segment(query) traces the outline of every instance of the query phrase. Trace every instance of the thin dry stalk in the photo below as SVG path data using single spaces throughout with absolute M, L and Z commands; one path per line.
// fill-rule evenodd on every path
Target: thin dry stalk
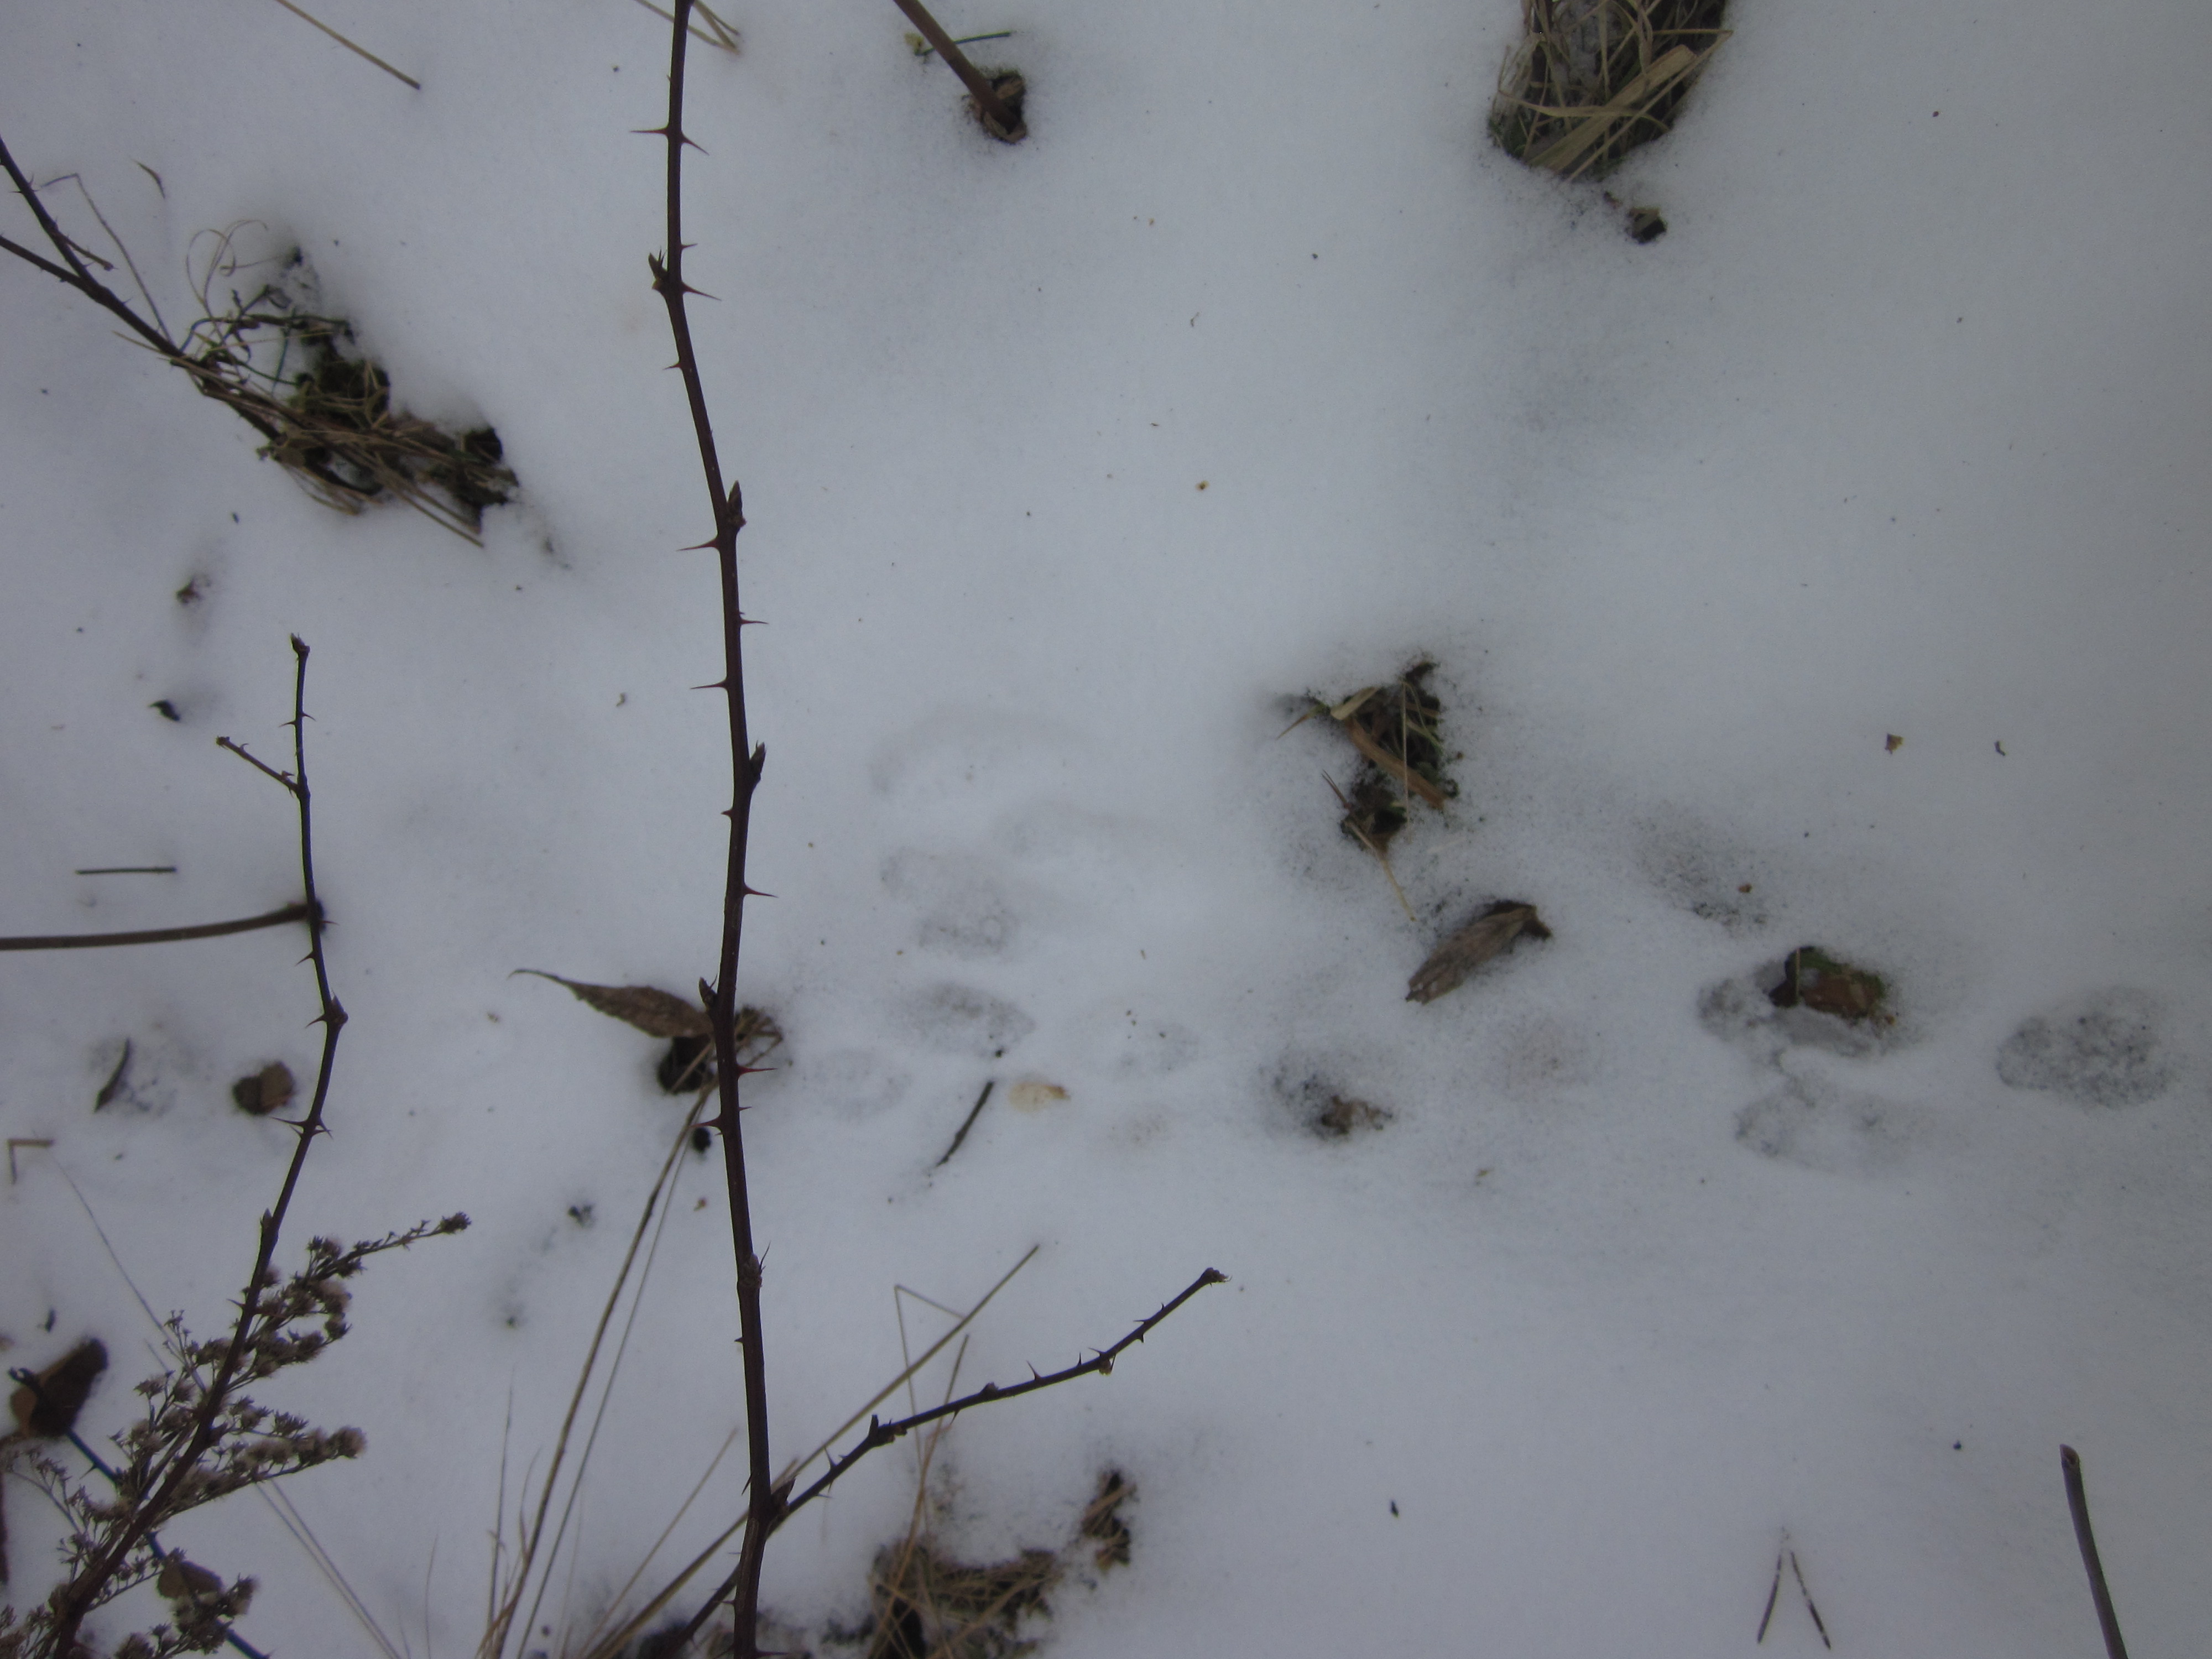
M 409 76 L 303 9 L 290 0 L 276 0 L 276 3 L 315 27 L 347 49 L 418 92 L 422 89 L 420 82 Z
M 693 0 L 693 9 L 705 25 L 704 29 L 696 22 L 690 25 L 690 32 L 694 38 L 735 56 L 742 52 L 742 41 L 738 31 L 716 15 L 701 0 Z M 636 3 L 665 21 L 675 21 L 673 14 L 650 0 L 636 0 Z
M 2126 1659 L 2126 1653 L 2091 1524 L 2080 1456 L 2071 1445 L 2061 1446 L 2063 1475 L 2077 1543 L 2090 1583 L 2092 1594 L 2108 1659 Z
M 960 46 L 934 19 L 920 0 L 894 0 L 935 52 L 953 70 L 972 97 L 987 131 L 1004 143 L 1015 143 L 1027 134 L 1022 114 L 1022 97 L 1025 88 L 1019 76 L 985 76 L 960 50 Z
M 665 1226 L 667 1208 L 660 1201 L 705 1102 L 702 1091 L 673 1141 L 639 1218 L 614 1285 L 606 1299 L 565 1414 L 532 1522 L 520 1532 L 516 1562 L 496 1613 L 489 1620 L 478 1652 L 494 1659 L 503 1651 L 521 1599 L 530 1583 L 549 1520 L 549 1513 L 573 1431 L 611 1324 L 657 1208 Z M 547 1558 L 529 1616 L 521 1621 L 525 1633 L 533 1626 L 580 1486 L 582 1468 L 605 1410 L 606 1395 L 602 1398 Z M 615 1368 L 611 1365 L 604 1389 L 611 1391 Z

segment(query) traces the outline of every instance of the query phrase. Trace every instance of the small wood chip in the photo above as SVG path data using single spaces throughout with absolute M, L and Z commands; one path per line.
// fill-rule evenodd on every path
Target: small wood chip
M 667 1039 L 709 1036 L 712 1029 L 705 1010 L 695 1002 L 651 986 L 611 987 L 575 981 L 543 970 L 520 969 L 514 971 L 545 978 L 568 988 L 575 997 L 599 1012 L 621 1020 L 653 1037 Z
M 1479 965 L 1506 951 L 1523 933 L 1543 939 L 1551 937 L 1550 930 L 1540 921 L 1534 906 L 1521 902 L 1501 901 L 1439 944 L 1410 981 L 1407 1000 L 1426 1004 L 1457 988 Z

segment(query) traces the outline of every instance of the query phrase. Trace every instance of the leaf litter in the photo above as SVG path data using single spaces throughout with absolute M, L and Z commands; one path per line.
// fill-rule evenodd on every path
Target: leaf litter
M 510 975 L 531 975 L 562 985 L 588 1006 L 653 1037 L 669 1040 L 671 1046 L 655 1070 L 663 1091 L 672 1094 L 707 1087 L 715 1078 L 711 1023 L 704 1008 L 699 1004 L 652 986 L 609 986 L 574 981 L 544 970 L 518 969 Z M 748 1005 L 737 1010 L 733 1044 L 740 1066 L 753 1066 L 782 1044 L 784 1033 L 771 1015 Z
M 1458 794 L 1458 785 L 1444 771 L 1449 758 L 1443 749 L 1442 700 L 1425 684 L 1436 664 L 1423 658 L 1389 683 L 1365 686 L 1339 700 L 1308 693 L 1309 706 L 1288 730 L 1321 714 L 1334 721 L 1362 758 L 1347 787 L 1327 780 L 1342 810 L 1340 831 L 1376 856 L 1409 920 L 1413 914 L 1389 864 L 1389 843 L 1407 824 L 1413 799 L 1437 811 Z
M 1407 1000 L 1425 1004 L 1440 998 L 1462 984 L 1478 967 L 1508 951 L 1522 935 L 1546 939 L 1553 936 L 1532 903 L 1501 899 L 1440 943 L 1410 980 Z

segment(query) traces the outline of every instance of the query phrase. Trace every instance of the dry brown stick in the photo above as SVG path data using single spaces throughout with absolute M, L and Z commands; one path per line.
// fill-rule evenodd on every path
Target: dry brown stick
M 158 1523 L 199 1469 L 199 1460 L 216 1438 L 216 1424 L 236 1383 L 264 1293 L 276 1281 L 271 1264 L 289 1204 L 295 1194 L 309 1148 L 322 1129 L 337 1040 L 348 1017 L 331 991 L 323 949 L 324 916 L 316 892 L 313 860 L 311 800 L 305 761 L 304 684 L 309 648 L 296 635 L 290 639 L 296 659 L 294 730 L 295 762 L 290 789 L 297 808 L 306 921 L 320 1010 L 317 1021 L 325 1028 L 316 1085 L 308 1112 L 294 1125 L 297 1140 L 276 1202 L 261 1217 L 256 1261 L 240 1299 L 236 1322 L 224 1355 L 208 1380 L 190 1433 L 169 1461 L 164 1475 L 150 1494 L 139 1498 L 129 1519 L 100 1553 L 52 1597 L 54 1626 L 49 1651 L 64 1655 L 75 1651 L 78 1630 L 136 1545 Z
M 64 935 L 0 937 L 0 951 L 46 951 L 142 945 L 217 937 L 274 927 L 307 919 L 313 914 L 310 902 L 296 902 L 280 909 L 253 917 L 173 928 Z
M 996 1079 L 987 1079 L 973 1106 L 960 1127 L 947 1150 L 933 1167 L 942 1167 L 957 1152 L 991 1095 Z
M 2087 1571 L 2108 1659 L 2126 1659 L 2126 1654 L 2090 1522 L 2080 1456 L 2071 1445 L 2061 1445 L 2062 1466 L 2069 1505 L 2079 1547 Z
M 947 32 L 942 28 L 919 0 L 895 0 L 934 50 L 957 75 L 980 107 L 1006 134 L 1015 134 L 1018 120 L 988 80 L 971 63 Z
M 713 1124 L 721 1133 L 737 1282 L 750 1480 L 749 1517 L 737 1572 L 732 1577 L 737 1659 L 757 1659 L 757 1604 L 762 1553 L 784 1492 L 773 1485 L 761 1307 L 762 1265 L 754 1245 L 742 1135 L 736 1024 L 736 986 L 741 944 L 750 805 L 764 764 L 765 750 L 750 741 L 743 677 L 741 607 L 735 540 L 744 524 L 741 487 L 733 478 L 726 486 L 688 319 L 682 231 L 683 96 L 692 0 L 676 0 L 672 15 L 669 115 L 659 133 L 666 146 L 665 247 L 663 257 L 647 259 L 653 285 L 666 307 L 709 496 L 723 611 L 725 672 L 718 687 L 726 697 L 733 777 L 721 941 L 715 981 L 700 986 L 713 1027 L 719 1073 L 720 1111 Z

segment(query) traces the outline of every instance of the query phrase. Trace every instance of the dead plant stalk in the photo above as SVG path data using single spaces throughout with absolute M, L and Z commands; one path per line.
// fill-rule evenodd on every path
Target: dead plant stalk
M 678 1653 L 724 1601 L 732 1607 L 732 1659 L 764 1659 L 757 1644 L 761 1568 L 768 1539 L 794 1510 L 822 1492 L 860 1456 L 918 1425 L 990 1401 L 1010 1398 L 1080 1376 L 1110 1371 L 1115 1357 L 1206 1284 L 1226 1281 L 1212 1269 L 1112 1347 L 1075 1366 L 1004 1389 L 988 1385 L 974 1395 L 888 1425 L 872 1420 L 867 1437 L 793 1503 L 790 1496 L 797 1470 L 777 1476 L 771 1461 L 762 1306 L 763 1266 L 754 1240 L 742 1132 L 739 1051 L 736 994 L 745 899 L 757 894 L 748 884 L 746 863 L 750 811 L 764 767 L 765 748 L 750 738 L 743 675 L 742 629 L 750 619 L 742 615 L 736 541 L 744 522 L 740 484 L 721 465 L 686 308 L 694 289 L 684 280 L 682 222 L 683 99 L 693 0 L 673 0 L 668 118 L 654 133 L 665 144 L 665 242 L 663 254 L 647 257 L 653 286 L 665 305 L 715 527 L 711 540 L 720 580 L 725 656 L 723 678 L 710 687 L 726 696 L 732 779 L 721 940 L 715 979 L 698 987 L 711 1024 L 718 1068 L 719 1113 L 708 1124 L 721 1133 L 738 1305 L 749 1477 L 748 1507 L 738 1565 L 663 1650 Z M 486 1651 L 495 1659 L 508 1633 L 503 1623 L 486 1637 Z M 933 40 L 952 63 L 958 56 L 949 40 Z M 927 15 L 900 0 L 919 24 Z

